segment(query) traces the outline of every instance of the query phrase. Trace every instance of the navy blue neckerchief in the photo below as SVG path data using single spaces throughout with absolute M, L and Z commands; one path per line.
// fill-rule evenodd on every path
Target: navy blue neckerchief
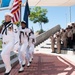
M 5 31 L 6 36 L 7 34 L 7 29 L 11 24 L 13 27 L 13 23 L 9 22 L 6 23 L 6 22 L 2 25 L 4 25 L 4 30 L 3 29 L 2 33 L 3 35 Z

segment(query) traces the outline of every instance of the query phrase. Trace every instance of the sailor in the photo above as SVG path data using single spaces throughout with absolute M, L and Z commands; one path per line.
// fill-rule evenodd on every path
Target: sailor
M 3 44 L 2 45 L 2 49 L 1 56 L 3 61 L 5 65 L 5 68 L 6 70 L 4 75 L 9 75 L 11 71 L 10 57 L 10 52 L 13 51 L 14 51 L 14 49 L 18 50 L 19 44 L 19 35 L 17 26 L 12 23 L 11 20 L 13 16 L 11 13 L 7 12 L 6 14 L 5 12 L 5 21 L 2 26 L 1 34 L 2 36 L 2 40 Z
M 18 58 L 19 58 L 19 63 L 20 63 L 20 65 L 21 66 L 19 70 L 19 73 L 23 72 L 24 71 L 24 67 L 27 60 L 27 66 L 29 66 L 31 64 L 28 62 L 28 58 L 29 56 L 26 55 L 28 54 L 28 51 L 27 50 L 29 50 L 27 49 L 28 48 L 28 39 L 29 37 L 28 36 L 30 32 L 30 29 L 29 28 L 26 28 L 26 22 L 24 21 L 21 22 L 21 26 L 19 27 L 19 33 L 20 33 L 20 49 L 19 49 L 19 55 L 18 55 Z M 27 56 L 27 57 L 26 57 Z
M 57 39 L 56 37 L 57 45 L 57 53 L 60 54 L 61 52 L 60 47 L 61 49 L 61 41 L 60 32 L 57 32 L 56 35 Z
M 34 46 L 36 42 L 36 38 L 33 31 L 31 29 L 31 32 L 29 34 L 29 44 L 28 42 L 29 48 L 29 62 L 31 63 L 33 59 L 34 51 Z
M 73 34 L 72 27 L 68 27 L 67 31 L 68 31 L 67 35 L 68 47 L 68 48 L 72 49 L 73 42 L 72 44 L 73 36 Z
M 72 27 L 73 35 L 73 42 L 72 40 L 73 44 L 73 48 L 75 49 L 75 23 L 72 23 L 72 25 L 73 29 Z
M 51 41 L 51 45 L 52 53 L 55 53 L 55 48 L 54 50 L 55 42 L 55 34 L 51 36 L 50 37 Z
M 63 44 L 64 49 L 67 48 L 67 34 L 66 30 L 63 29 L 62 32 L 62 36 L 61 37 Z

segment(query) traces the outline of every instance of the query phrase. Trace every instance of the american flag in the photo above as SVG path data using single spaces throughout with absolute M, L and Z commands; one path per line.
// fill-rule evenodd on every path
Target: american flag
M 14 0 L 13 6 L 12 7 L 11 12 L 14 16 L 12 19 L 13 23 L 18 24 L 16 23 L 20 22 L 20 8 L 22 1 L 20 0 Z

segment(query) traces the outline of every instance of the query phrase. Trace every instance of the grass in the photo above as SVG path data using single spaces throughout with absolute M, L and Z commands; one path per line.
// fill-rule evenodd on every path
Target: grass
M 0 50 L 2 47 L 2 40 L 0 40 Z

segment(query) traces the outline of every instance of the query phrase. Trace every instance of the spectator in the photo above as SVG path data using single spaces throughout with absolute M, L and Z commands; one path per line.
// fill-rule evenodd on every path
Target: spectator
M 67 36 L 68 48 L 72 48 L 72 44 L 73 36 L 72 27 L 68 27 L 67 32 L 68 30 Z
M 73 47 L 75 50 L 75 23 L 72 23 L 72 24 L 73 29 L 72 27 L 73 34 Z
M 62 34 L 61 41 L 62 39 L 64 49 L 68 48 L 67 47 L 67 34 L 66 30 L 62 30 Z
M 61 33 L 57 32 L 56 36 L 57 48 L 57 53 L 60 54 L 61 52 L 60 47 L 61 49 L 61 39 L 60 34 Z
M 51 45 L 52 53 L 55 53 L 54 47 L 55 43 L 55 38 L 53 34 L 52 36 L 50 36 L 51 41 Z

